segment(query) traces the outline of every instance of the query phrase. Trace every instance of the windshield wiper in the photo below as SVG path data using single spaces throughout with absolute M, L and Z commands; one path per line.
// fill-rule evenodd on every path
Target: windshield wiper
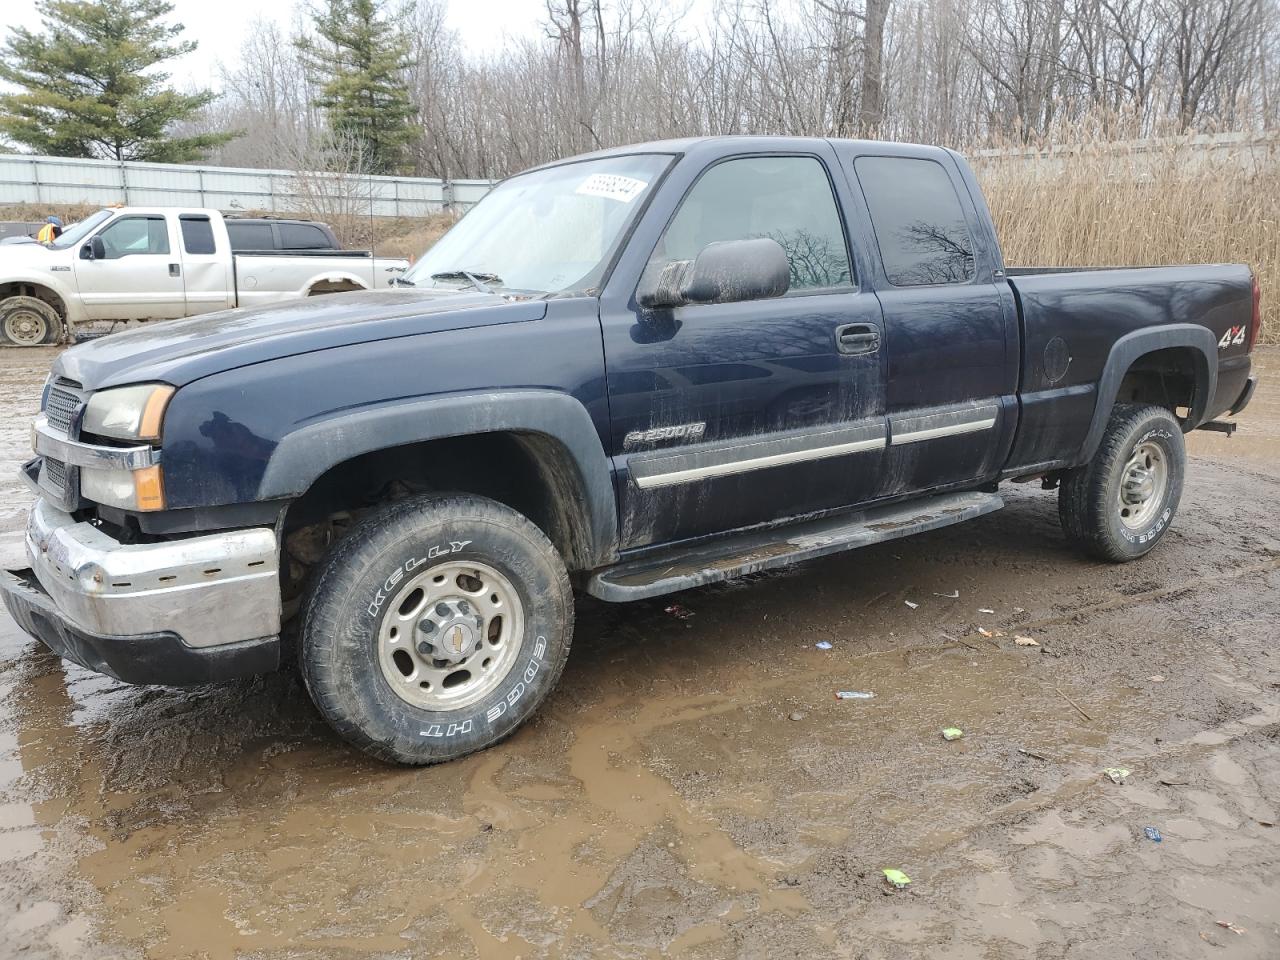
M 407 286 L 411 287 L 417 285 L 412 281 L 400 276 L 393 276 L 389 282 L 390 285 L 395 286 Z
M 460 269 L 456 270 L 439 272 L 431 274 L 431 280 L 458 280 L 465 279 L 480 291 L 489 294 L 494 293 L 493 289 L 486 284 L 492 283 L 502 285 L 502 279 L 494 273 L 474 272 Z

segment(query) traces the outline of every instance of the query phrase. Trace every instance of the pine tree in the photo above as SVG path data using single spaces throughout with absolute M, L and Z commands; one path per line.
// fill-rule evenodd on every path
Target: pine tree
M 402 25 L 392 25 L 384 14 L 382 0 L 326 0 L 324 7 L 313 12 L 317 39 L 307 38 L 298 41 L 311 80 L 321 88 L 315 102 L 326 112 L 331 131 L 338 140 L 355 140 L 360 146 L 370 173 L 393 173 L 403 165 L 406 145 L 417 135 L 412 125 L 415 109 L 403 75 L 409 61 L 410 41 Z M 408 12 L 400 12 L 401 22 Z
M 23 27 L 14 28 L 0 56 L 0 78 L 20 89 L 0 97 L 0 136 L 40 153 L 60 156 L 177 162 L 196 160 L 209 148 L 232 138 L 232 133 L 181 137 L 169 135 L 174 124 L 190 118 L 216 97 L 209 91 L 181 94 L 167 85 L 169 74 L 151 68 L 194 50 L 197 42 L 177 40 L 184 27 L 163 22 L 174 8 L 168 0 L 46 0 L 41 5 L 43 31 L 37 34 Z

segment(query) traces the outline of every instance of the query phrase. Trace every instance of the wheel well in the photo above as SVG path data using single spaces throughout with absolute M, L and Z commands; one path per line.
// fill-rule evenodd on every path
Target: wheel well
M 314 296 L 333 293 L 360 291 L 368 289 L 364 285 L 356 281 L 348 279 L 337 279 L 333 280 L 322 280 L 315 283 L 308 289 L 307 296 Z
M 1173 347 L 1150 352 L 1135 359 L 1126 372 L 1117 391 L 1116 403 L 1149 403 L 1167 408 L 1180 420 L 1186 420 L 1194 406 L 1198 390 L 1203 389 L 1198 377 L 1196 351 L 1189 347 Z
M 292 556 L 312 564 L 343 527 L 362 512 L 385 502 L 432 491 L 473 493 L 501 502 L 529 518 L 550 538 L 570 570 L 589 568 L 592 556 L 584 485 L 568 451 L 556 440 L 540 433 L 499 432 L 432 440 L 367 453 L 335 465 L 318 478 L 303 496 L 291 503 L 285 518 L 285 537 Z
M 50 305 L 57 313 L 60 319 L 65 322 L 67 314 L 64 302 L 60 296 L 50 288 L 37 284 L 21 281 L 0 284 L 0 301 L 15 296 L 27 296 L 36 298 Z

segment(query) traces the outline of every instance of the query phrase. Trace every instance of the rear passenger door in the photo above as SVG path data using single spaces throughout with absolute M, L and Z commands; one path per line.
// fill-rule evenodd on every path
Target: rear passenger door
M 878 496 L 895 496 L 994 476 L 1004 460 L 1016 421 L 1017 349 L 1016 309 L 967 185 L 949 154 L 933 158 L 860 155 L 848 163 L 865 200 L 878 258 L 877 294 L 883 310 L 886 344 L 886 409 L 890 439 Z
M 186 316 L 228 308 L 234 304 L 228 274 L 230 250 L 219 251 L 211 218 L 204 214 L 179 214 L 179 222 L 182 245 L 182 262 L 185 290 Z

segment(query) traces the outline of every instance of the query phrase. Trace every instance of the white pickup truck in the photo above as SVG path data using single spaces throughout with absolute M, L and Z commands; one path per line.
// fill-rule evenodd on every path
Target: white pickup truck
M 68 228 L 52 245 L 19 244 L 0 246 L 0 343 L 21 346 L 50 345 L 64 336 L 74 341 L 76 328 L 90 322 L 171 319 L 242 306 L 252 307 L 273 301 L 346 291 L 386 288 L 409 267 L 405 259 L 376 258 L 368 251 L 233 251 L 222 214 L 210 209 L 122 207 L 101 210 Z

